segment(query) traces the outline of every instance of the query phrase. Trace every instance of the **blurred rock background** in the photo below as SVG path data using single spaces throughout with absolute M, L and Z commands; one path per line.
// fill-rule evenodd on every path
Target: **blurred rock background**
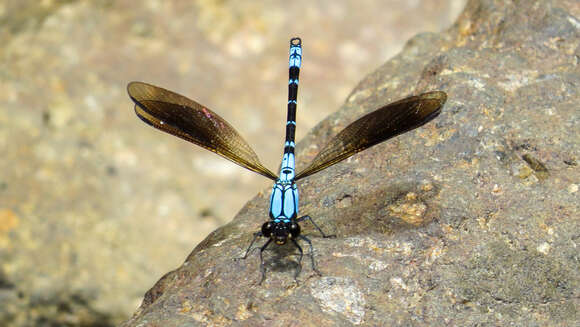
M 440 32 L 451 24 L 464 6 L 464 0 L 432 1 L 270 1 L 263 3 L 248 1 L 108 1 L 29 1 L 7 0 L 0 2 L 0 234 L 0 326 L 112 326 L 127 318 L 138 306 L 145 291 L 166 272 L 180 265 L 196 244 L 217 227 L 229 221 L 241 206 L 258 192 L 270 187 L 269 181 L 204 150 L 150 128 L 136 118 L 124 87 L 131 79 L 149 82 L 186 95 L 213 109 L 238 129 L 270 169 L 276 171 L 282 151 L 287 89 L 288 39 L 300 35 L 305 47 L 299 95 L 297 140 L 327 115 L 336 110 L 359 80 L 399 51 L 407 39 L 422 31 Z

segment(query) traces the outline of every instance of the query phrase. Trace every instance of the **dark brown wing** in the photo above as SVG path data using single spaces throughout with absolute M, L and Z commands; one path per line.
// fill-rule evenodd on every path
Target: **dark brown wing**
M 158 129 L 186 140 L 209 150 L 239 165 L 273 180 L 277 179 L 276 175 L 262 165 L 255 152 L 230 124 L 211 110 L 196 102 L 178 94 L 165 89 L 141 82 L 132 82 L 126 87 L 131 98 L 135 103 L 135 111 L 138 117 L 148 124 Z
M 387 105 L 362 117 L 348 126 L 336 135 L 318 154 L 309 165 L 297 174 L 295 180 L 306 177 L 337 163 L 359 152 L 393 137 L 419 127 L 435 118 L 441 112 L 441 108 L 446 101 L 447 95 L 441 91 L 434 91 L 415 96 L 409 97 Z

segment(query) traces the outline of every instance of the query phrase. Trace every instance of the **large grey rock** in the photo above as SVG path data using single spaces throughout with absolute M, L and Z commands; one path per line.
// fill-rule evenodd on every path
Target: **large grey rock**
M 141 307 L 124 326 L 178 326 L 193 325 L 296 326 L 300 325 L 433 326 L 567 326 L 578 325 L 579 283 L 579 203 L 578 199 L 580 135 L 579 89 L 580 29 L 578 6 L 572 1 L 509 1 L 471 0 L 453 28 L 442 34 L 420 34 L 409 41 L 401 53 L 361 82 L 339 111 L 318 125 L 298 146 L 298 164 L 303 167 L 332 135 L 360 115 L 402 96 L 434 89 L 447 91 L 449 98 L 440 118 L 420 129 L 370 149 L 299 183 L 303 213 L 314 217 L 324 229 L 338 235 L 335 239 L 319 238 L 310 224 L 303 223 L 304 234 L 311 235 L 321 276 L 315 275 L 306 260 L 297 284 L 292 278 L 297 263 L 292 248 L 274 247 L 266 253 L 266 280 L 259 286 L 259 261 L 256 251 L 246 260 L 236 261 L 267 216 L 268 194 L 260 194 L 246 205 L 232 222 L 210 234 L 191 254 L 182 266 L 164 276 L 146 295 Z
M 211 107 L 229 120 L 255 148 L 269 168 L 277 166 L 282 149 L 286 94 L 288 39 L 299 34 L 305 41 L 305 63 L 300 94 L 301 107 L 299 137 L 341 104 L 356 81 L 379 63 L 398 52 L 405 40 L 418 31 L 436 31 L 451 24 L 461 10 L 464 0 L 428 1 L 397 1 L 369 0 L 362 6 L 356 0 L 326 1 L 205 1 L 125 0 L 67 1 L 1 0 L 0 11 L 0 327 L 57 326 L 116 326 L 129 318 L 141 302 L 144 293 L 166 272 L 179 266 L 190 251 L 212 231 L 229 221 L 244 203 L 267 184 L 266 180 L 184 141 L 151 129 L 135 117 L 125 86 L 132 80 L 143 80 L 181 92 Z M 414 21 L 405 18 L 412 12 Z

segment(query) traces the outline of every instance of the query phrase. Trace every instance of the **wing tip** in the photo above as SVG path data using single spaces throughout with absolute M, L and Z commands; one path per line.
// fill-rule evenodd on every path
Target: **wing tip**
M 141 98 L 146 95 L 151 93 L 152 92 L 156 89 L 161 89 L 165 91 L 168 91 L 161 88 L 151 84 L 139 81 L 132 81 L 127 84 L 127 91 L 130 97 L 131 97 L 135 102 L 137 98 Z
M 441 107 L 447 100 L 447 96 L 446 92 L 437 90 L 436 91 L 432 91 L 424 93 L 421 96 L 424 98 L 428 99 L 437 100 L 440 104 Z
M 132 81 L 128 83 L 126 88 L 129 95 L 131 95 L 133 92 L 134 94 L 135 88 L 144 83 L 137 81 Z

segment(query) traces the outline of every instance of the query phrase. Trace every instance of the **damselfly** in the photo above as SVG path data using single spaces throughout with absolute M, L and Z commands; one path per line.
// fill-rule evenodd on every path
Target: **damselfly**
M 262 225 L 261 230 L 255 233 L 254 237 L 243 258 L 246 258 L 257 238 L 264 237 L 268 239 L 260 248 L 260 257 L 261 283 L 266 275 L 262 253 L 273 242 L 278 245 L 283 245 L 290 241 L 300 252 L 295 278 L 300 274 L 303 251 L 297 241 L 301 240 L 309 244 L 312 269 L 320 274 L 315 265 L 312 242 L 301 233 L 300 222 L 310 220 L 324 238 L 334 236 L 325 234 L 315 222 L 307 215 L 298 218 L 299 199 L 296 181 L 320 171 L 372 146 L 398 135 L 422 126 L 439 115 L 447 96 L 443 91 L 433 91 L 406 98 L 384 106 L 360 118 L 346 127 L 329 141 L 308 166 L 295 174 L 295 141 L 297 94 L 302 55 L 302 44 L 300 38 L 291 38 L 290 43 L 289 66 L 289 92 L 287 108 L 286 136 L 280 174 L 276 175 L 262 164 L 254 151 L 250 146 L 229 123 L 208 108 L 186 97 L 162 88 L 141 82 L 131 82 L 128 86 L 128 92 L 135 105 L 135 111 L 138 117 L 151 126 L 205 148 L 241 166 L 273 180 L 274 184 L 270 198 L 269 220 Z

